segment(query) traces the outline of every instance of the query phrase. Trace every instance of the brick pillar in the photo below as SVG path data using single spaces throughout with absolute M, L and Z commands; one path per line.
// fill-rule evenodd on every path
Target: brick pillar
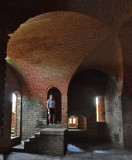
M 121 98 L 122 100 L 122 107 L 123 125 L 123 132 L 124 148 L 128 149 L 131 148 L 132 148 L 132 21 L 130 21 L 124 25 L 120 30 L 119 32 L 119 36 L 122 48 L 123 62 L 123 68 L 124 72 L 123 81 L 123 89 Z
M 122 110 L 123 114 L 122 112 L 123 118 L 123 134 L 124 144 L 124 148 L 127 149 L 132 148 L 132 137 L 131 139 L 132 135 L 132 90 L 131 92 L 132 84 L 132 77 L 131 80 L 124 77 L 126 77 L 131 75 L 129 74 L 130 72 L 127 73 L 124 76 L 123 90 L 122 95 Z M 132 67 L 131 70 L 132 72 Z
M 9 145 L 8 147 L 9 142 L 8 144 L 9 140 L 8 137 L 4 136 L 6 135 L 5 130 L 5 128 L 8 127 L 3 125 L 5 125 L 4 120 L 4 113 L 5 97 L 5 84 L 6 68 L 6 62 L 5 57 L 6 59 L 7 44 L 8 40 L 8 36 L 4 35 L 6 36 L 2 36 L 2 34 L 0 34 L 1 38 L 0 36 L 0 153 L 5 152 L 7 149 L 8 151 Z
M 68 126 L 68 117 L 67 110 L 68 112 L 67 103 L 67 93 L 63 94 L 62 95 L 62 124 L 63 128 L 67 128 Z
M 4 105 L 5 89 L 5 84 L 6 68 L 6 59 L 5 61 L 7 48 L 8 37 L 6 36 L 4 37 L 3 35 L 3 39 L 1 36 L 0 41 L 0 126 L 4 125 L 3 124 L 3 122 L 4 112 L 3 114 Z

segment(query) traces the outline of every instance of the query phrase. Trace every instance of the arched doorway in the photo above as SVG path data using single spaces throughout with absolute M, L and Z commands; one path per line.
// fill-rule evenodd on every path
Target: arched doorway
M 56 122 L 57 124 L 61 124 L 61 107 L 62 109 L 61 104 L 62 106 L 61 97 L 61 92 L 59 91 L 60 90 L 55 87 L 51 87 L 53 88 L 50 88 L 47 94 L 47 99 L 49 99 L 49 96 L 52 95 L 53 95 L 55 101 L 56 107 Z
M 14 93 L 13 91 L 12 98 L 12 110 L 11 125 L 11 138 L 16 138 L 21 137 L 21 96 L 20 92 L 16 91 Z
M 83 137 L 83 134 L 88 138 L 101 138 L 105 135 L 103 135 L 99 133 L 99 128 L 101 124 L 103 126 L 101 130 L 103 131 L 107 129 L 105 127 L 106 125 L 104 117 L 105 116 L 102 112 L 104 108 L 103 103 L 100 99 L 106 95 L 107 86 L 108 80 L 108 75 L 100 71 L 96 70 L 84 70 L 73 77 L 69 85 L 68 92 L 68 125 L 69 131 L 85 131 L 86 133 L 78 135 Z M 97 101 L 98 99 L 98 103 L 97 105 Z M 76 133 L 79 134 L 79 133 L 80 132 Z M 99 102 L 101 101 L 102 103 Z

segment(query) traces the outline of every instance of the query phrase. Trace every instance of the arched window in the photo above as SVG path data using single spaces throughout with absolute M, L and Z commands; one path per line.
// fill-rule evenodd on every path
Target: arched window
M 12 97 L 12 114 L 11 129 L 11 138 L 20 137 L 20 132 L 21 128 L 20 130 L 21 122 L 21 95 L 18 91 L 14 91 L 16 92 L 13 92 Z
M 96 99 L 96 121 L 99 122 L 105 122 L 105 110 L 104 101 L 104 97 L 102 96 L 97 96 Z

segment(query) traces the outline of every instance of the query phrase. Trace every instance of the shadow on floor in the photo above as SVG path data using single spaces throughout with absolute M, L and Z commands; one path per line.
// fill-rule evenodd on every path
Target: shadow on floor
M 66 154 L 64 157 L 47 155 L 33 154 L 28 153 L 12 152 L 5 154 L 3 159 L 0 159 L 1 160 L 132 160 L 132 152 L 130 151 L 124 150 L 115 145 L 112 144 L 112 143 L 105 140 L 106 141 L 99 140 L 101 141 L 81 140 L 75 141 L 73 140 L 68 142 L 67 149 L 68 149 Z

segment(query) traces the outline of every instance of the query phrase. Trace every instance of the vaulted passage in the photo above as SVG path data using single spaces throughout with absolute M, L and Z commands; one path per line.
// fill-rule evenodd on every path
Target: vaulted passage
M 74 132 L 74 134 L 72 138 L 75 138 L 76 134 L 76 138 L 81 137 L 83 139 L 89 139 L 95 141 L 99 140 L 100 139 L 104 139 L 110 141 L 111 141 L 115 144 L 119 144 L 122 145 L 122 133 L 123 135 L 122 128 L 121 117 L 122 113 L 120 110 L 121 105 L 119 101 L 114 94 L 115 93 L 116 93 L 118 97 L 118 89 L 117 82 L 114 82 L 111 77 L 104 73 L 100 71 L 96 70 L 87 70 L 79 73 L 73 77 L 69 85 L 68 94 L 68 107 L 69 127 L 69 131 L 71 131 L 71 137 Z M 114 116 L 115 111 L 116 113 L 117 111 L 119 115 Z M 117 103 L 116 106 L 112 102 Z M 85 119 L 81 118 L 85 116 Z
M 113 150 L 117 148 L 126 149 L 132 149 L 132 88 L 132 77 L 131 73 L 132 67 L 132 58 L 131 54 L 132 48 L 132 0 L 113 0 L 109 1 L 103 0 L 41 0 L 37 1 L 27 0 L 14 0 L 11 2 L 5 0 L 1 0 L 0 3 L 0 153 L 9 153 L 9 151 L 16 151 L 64 156 L 65 153 L 71 155 L 75 152 L 87 153 L 84 155 L 79 155 L 88 158 L 92 159 L 101 154 L 106 154 L 108 148 L 108 155 L 112 154 L 122 150 Z M 91 157 L 86 156 L 91 152 Z M 79 156 L 76 155 L 75 160 Z M 105 152 L 102 153 L 101 149 Z
M 94 139 L 101 138 L 106 138 L 106 123 L 104 122 L 98 122 L 97 119 L 98 114 L 96 106 L 96 100 L 98 96 L 100 96 L 104 97 L 106 93 L 107 90 L 108 76 L 104 73 L 100 71 L 94 70 L 86 70 L 88 71 L 83 71 L 78 74 L 71 80 L 68 91 L 68 116 L 77 116 L 80 123 L 77 128 L 79 129 L 84 128 L 88 128 L 86 129 L 85 129 L 87 133 L 85 133 L 85 137 L 90 138 L 96 138 Z M 86 118 L 86 122 L 81 124 L 81 118 L 82 116 Z

